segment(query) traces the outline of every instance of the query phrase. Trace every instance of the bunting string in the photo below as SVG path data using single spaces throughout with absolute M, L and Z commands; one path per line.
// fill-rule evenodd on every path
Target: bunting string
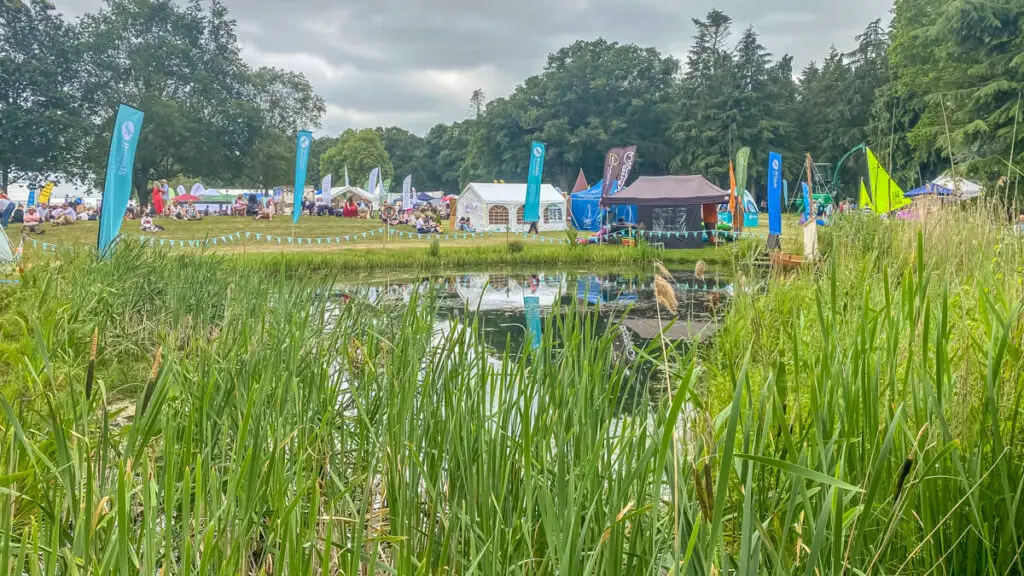
M 473 239 L 509 237 L 553 245 L 564 245 L 570 242 L 566 238 L 519 232 L 498 232 L 494 231 L 425 233 L 381 228 L 366 231 L 327 237 L 290 237 L 246 231 L 199 239 L 183 239 L 165 238 L 149 235 L 138 235 L 140 246 L 158 247 L 205 249 L 240 243 L 249 240 L 259 243 L 297 246 L 326 245 L 330 246 L 364 242 L 386 236 L 391 240 L 469 240 Z M 766 239 L 769 235 L 757 232 L 705 231 L 652 231 L 636 229 L 604 235 L 604 240 L 617 239 L 635 236 L 654 242 L 668 239 L 709 241 L 709 235 L 721 240 Z M 59 245 L 31 238 L 32 247 L 47 252 L 73 252 L 77 250 L 96 250 L 92 247 L 76 247 Z M 594 240 L 595 238 L 580 235 L 581 241 Z M 125 237 L 117 237 L 120 242 Z

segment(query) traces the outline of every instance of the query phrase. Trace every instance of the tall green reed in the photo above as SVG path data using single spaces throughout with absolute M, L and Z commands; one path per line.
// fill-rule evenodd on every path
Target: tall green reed
M 638 356 L 657 365 L 671 385 L 648 381 L 640 366 L 621 360 L 593 314 L 575 307 L 546 319 L 542 344 L 535 352 L 508 341 L 503 351 L 488 349 L 474 324 L 456 323 L 445 334 L 436 333 L 436 303 L 428 293 L 401 307 L 331 300 L 332 278 L 279 268 L 275 275 L 248 273 L 217 258 L 180 258 L 126 250 L 102 264 L 73 260 L 31 270 L 6 317 L 19 326 L 25 358 L 10 364 L 20 389 L 1 401 L 0 563 L 8 574 L 422 573 L 695 574 L 729 573 L 1004 574 L 1022 570 L 1024 473 L 1019 423 L 1024 389 L 1020 275 L 1004 264 L 1021 255 L 1019 244 L 988 227 L 972 236 L 1004 242 L 979 256 L 924 226 L 842 222 L 829 232 L 829 263 L 793 278 L 773 278 L 761 294 L 746 270 L 723 330 L 712 345 L 685 353 L 653 344 Z M 100 342 L 92 394 L 84 384 L 92 331 L 99 328 Z M 972 279 L 946 263 L 974 264 Z

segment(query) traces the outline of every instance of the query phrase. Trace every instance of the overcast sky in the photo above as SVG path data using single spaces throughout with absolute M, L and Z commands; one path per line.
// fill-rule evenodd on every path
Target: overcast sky
M 322 131 L 334 135 L 347 128 L 397 125 L 423 135 L 435 123 L 467 118 L 471 91 L 481 87 L 489 98 L 507 95 L 528 76 L 539 73 L 548 54 L 576 40 L 602 37 L 615 41 L 650 46 L 683 59 L 694 30 L 690 18 L 701 18 L 714 6 L 733 17 L 738 32 L 752 23 L 772 55 L 793 54 L 797 71 L 811 60 L 820 60 L 832 44 L 845 51 L 855 44 L 854 36 L 876 17 L 888 23 L 891 0 L 519 0 L 224 0 L 237 22 L 243 57 L 253 66 L 274 66 L 303 72 L 329 105 Z M 72 17 L 97 9 L 101 0 L 53 0 L 59 10 Z

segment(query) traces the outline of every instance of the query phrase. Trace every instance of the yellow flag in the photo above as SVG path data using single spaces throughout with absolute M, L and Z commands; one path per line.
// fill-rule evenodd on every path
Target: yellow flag
M 48 204 L 53 190 L 55 186 L 53 182 L 47 182 L 40 191 L 37 203 L 41 205 Z
M 869 171 L 871 188 L 870 192 L 874 200 L 872 207 L 877 214 L 885 214 L 902 208 L 911 203 L 905 196 L 903 191 L 895 182 L 881 165 L 872 150 L 867 148 L 867 162 Z
M 858 207 L 862 210 L 866 208 L 872 208 L 871 200 L 865 185 L 863 179 L 861 179 L 860 184 L 860 198 Z

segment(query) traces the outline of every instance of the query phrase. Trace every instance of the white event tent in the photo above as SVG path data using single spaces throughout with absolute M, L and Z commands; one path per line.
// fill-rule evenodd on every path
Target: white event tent
M 340 187 L 332 187 L 331 192 L 331 204 L 335 207 L 342 207 L 349 196 L 354 198 L 356 202 L 364 202 L 370 205 L 372 209 L 376 210 L 380 208 L 380 196 L 372 194 L 361 188 L 352 186 L 344 186 Z
M 526 232 L 530 225 L 523 221 L 523 215 L 527 184 L 511 184 L 469 183 L 458 200 L 456 215 L 458 219 L 468 217 L 473 227 L 478 231 L 503 232 L 507 230 L 514 232 Z M 541 214 L 537 229 L 542 232 L 563 231 L 567 229 L 566 218 L 566 200 L 552 185 L 546 184 L 541 186 L 540 198 Z

